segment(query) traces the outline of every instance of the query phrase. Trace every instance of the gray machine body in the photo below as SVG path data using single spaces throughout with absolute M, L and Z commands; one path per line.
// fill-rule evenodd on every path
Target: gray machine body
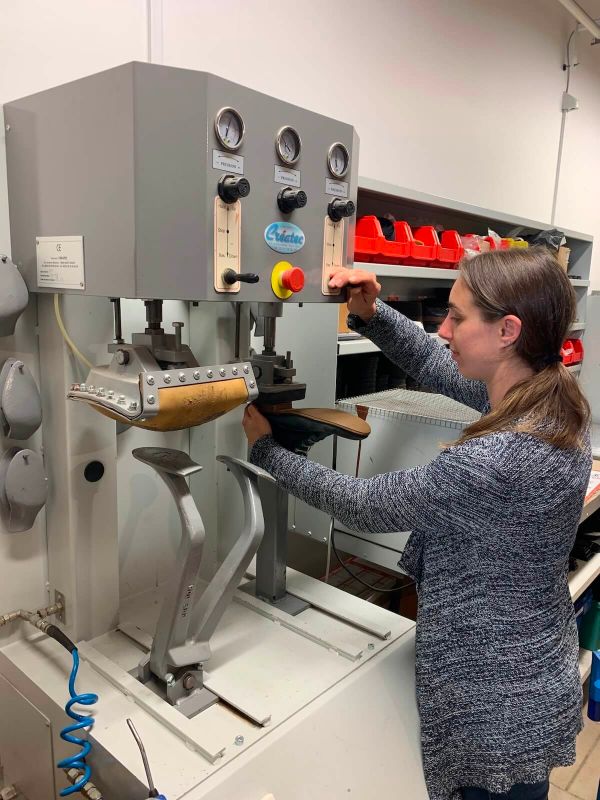
M 7 165 L 13 258 L 21 270 L 30 291 L 79 293 L 89 295 L 190 300 L 275 301 L 269 278 L 274 265 L 284 259 L 305 270 L 305 286 L 290 302 L 340 302 L 341 297 L 322 294 L 324 225 L 328 203 L 334 198 L 326 159 L 332 143 L 343 142 L 351 156 L 348 172 L 339 182 L 346 184 L 347 199 L 356 202 L 358 141 L 353 127 L 203 72 L 132 62 L 4 105 L 7 133 Z M 225 174 L 240 174 L 223 167 L 228 155 L 243 158 L 243 174 L 252 186 L 249 196 L 242 199 L 240 271 L 257 273 L 261 279 L 255 284 L 242 283 L 237 294 L 219 294 L 213 286 L 214 207 L 218 181 Z M 48 288 L 38 286 L 35 237 L 61 237 L 82 236 L 85 259 L 85 288 Z M 275 151 L 277 131 L 288 124 L 299 132 L 303 147 L 298 162 L 288 168 L 299 171 L 299 185 L 308 195 L 308 205 L 284 215 L 278 208 L 277 193 L 287 185 L 275 181 L 276 168 L 287 168 Z M 292 255 L 276 253 L 265 243 L 264 231 L 273 222 L 293 223 L 303 229 L 305 245 Z M 233 107 L 245 122 L 245 137 L 236 152 L 229 154 L 216 137 L 215 118 L 222 107 Z M 345 220 L 344 265 L 352 259 L 352 218 Z M 215 151 L 226 157 L 214 168 Z

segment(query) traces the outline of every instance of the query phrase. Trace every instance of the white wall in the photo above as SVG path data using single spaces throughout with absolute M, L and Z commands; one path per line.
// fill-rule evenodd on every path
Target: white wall
M 153 30 L 153 39 L 166 64 L 208 70 L 355 125 L 361 137 L 360 174 L 542 221 L 550 219 L 561 116 L 560 105 L 565 76 L 561 69 L 567 36 L 575 23 L 555 0 L 370 0 L 348 0 L 340 5 L 308 0 L 286 6 L 271 0 L 230 0 L 226 7 L 211 0 L 150 0 L 164 25 Z M 3 0 L 0 30 L 0 103 L 133 59 L 146 60 L 148 53 L 147 1 L 140 0 Z M 578 48 L 581 65 L 574 70 L 571 89 L 579 98 L 581 109 L 568 115 L 557 223 L 600 236 L 599 205 L 600 47 L 589 48 L 589 36 L 583 34 Z M 15 540 L 0 534 L 0 611 L 42 602 L 45 569 L 43 517 L 33 532 Z M 3 341 L 0 356 L 19 351 L 37 373 L 33 314 L 19 322 L 15 339 Z M 131 541 L 123 543 L 122 557 L 132 571 L 145 546 L 144 525 L 154 524 L 148 507 Z M 0 149 L 0 252 L 10 252 L 3 145 Z M 600 17 L 600 0 L 582 0 L 591 15 Z M 592 280 L 600 288 L 600 250 L 598 246 Z M 141 582 L 124 580 L 123 591 L 138 591 Z M 166 509 L 156 524 L 155 536 L 170 516 Z M 122 506 L 122 519 L 132 519 Z M 157 572 L 152 564 L 146 576 Z
M 310 0 L 295 4 L 292 18 L 283 21 L 273 0 L 230 0 L 225 24 L 221 4 L 191 0 L 165 0 L 164 9 L 164 63 L 212 71 L 251 87 L 352 123 L 361 137 L 360 174 L 434 194 L 543 221 L 550 221 L 561 117 L 560 106 L 564 82 L 563 63 L 566 40 L 575 23 L 556 0 L 418 0 L 346 0 L 343 6 Z M 582 65 L 574 72 L 572 90 L 581 92 L 581 109 L 569 115 L 558 224 L 600 235 L 600 220 L 582 187 L 590 183 L 590 174 L 600 175 L 597 138 L 600 127 L 599 101 L 600 47 L 589 49 L 590 36 L 581 34 Z M 600 0 L 585 0 L 590 13 L 600 16 Z M 600 251 L 598 247 L 594 279 L 600 287 Z

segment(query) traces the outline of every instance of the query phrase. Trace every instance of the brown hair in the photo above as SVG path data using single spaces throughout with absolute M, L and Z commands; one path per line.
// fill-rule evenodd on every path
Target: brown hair
M 559 352 L 575 317 L 576 297 L 570 281 L 552 252 L 542 247 L 486 252 L 460 264 L 462 278 L 471 292 L 484 320 L 493 321 L 508 315 L 515 315 L 522 321 L 521 333 L 513 346 L 515 354 L 536 371 L 534 375 L 517 383 L 510 389 L 497 407 L 464 430 L 457 444 L 496 432 L 510 430 L 529 433 L 545 440 L 559 448 L 581 447 L 590 421 L 590 407 L 577 381 L 559 360 Z

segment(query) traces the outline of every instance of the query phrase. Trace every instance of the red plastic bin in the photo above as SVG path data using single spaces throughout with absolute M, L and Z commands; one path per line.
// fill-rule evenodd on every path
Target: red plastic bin
M 584 353 L 584 348 L 582 340 L 577 338 L 571 340 L 573 346 L 574 352 L 574 357 L 573 364 L 578 364 L 583 361 Z
M 414 239 L 411 244 L 410 256 L 406 263 L 410 265 L 427 266 L 437 259 L 439 244 L 439 239 L 436 231 L 433 226 L 423 226 L 414 231 Z
M 356 221 L 354 251 L 354 261 L 370 262 L 376 261 L 379 251 L 379 240 L 384 238 L 380 224 L 376 216 L 363 216 Z
M 436 260 L 431 265 L 444 268 L 455 268 L 463 257 L 465 251 L 459 233 L 455 230 L 445 230 L 441 236 L 441 241 L 438 247 L 438 252 Z
M 576 356 L 575 353 L 574 340 L 567 339 L 563 343 L 560 353 L 564 365 L 568 366 L 576 362 L 574 360 Z
M 408 223 L 402 221 L 394 223 L 395 235 L 395 241 L 389 241 L 384 238 L 381 244 L 380 258 L 382 263 L 397 264 L 405 264 L 410 255 L 411 249 L 411 244 L 413 240 L 412 232 Z
M 391 264 L 398 264 L 403 263 L 410 253 L 410 243 L 412 239 L 412 234 L 406 222 L 395 222 L 395 235 L 396 241 L 390 241 L 383 236 L 381 226 L 376 216 L 368 215 L 357 220 L 355 232 L 355 261 L 376 262 Z

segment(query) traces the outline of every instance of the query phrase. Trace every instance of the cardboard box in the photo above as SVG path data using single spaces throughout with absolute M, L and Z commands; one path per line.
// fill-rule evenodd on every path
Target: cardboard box
M 348 314 L 348 308 L 347 303 L 343 303 L 339 305 L 338 329 L 338 333 L 350 333 L 351 331 L 348 327 L 346 323 Z
M 560 265 L 566 273 L 568 268 L 570 253 L 570 248 L 561 245 L 557 253 L 557 259 Z

